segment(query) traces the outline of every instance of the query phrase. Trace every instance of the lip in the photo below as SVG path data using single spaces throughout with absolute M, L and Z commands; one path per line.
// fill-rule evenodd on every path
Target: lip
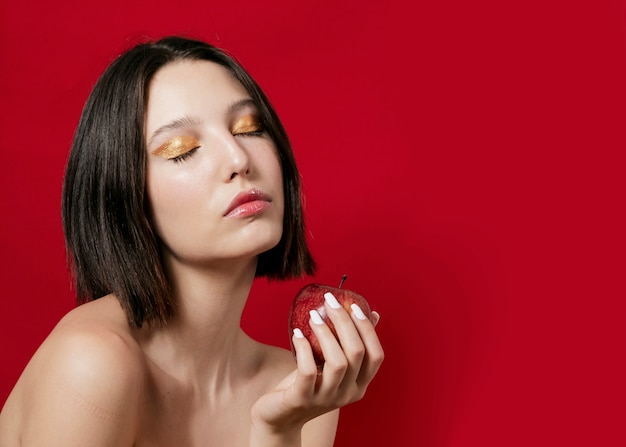
M 255 214 L 267 208 L 273 200 L 270 197 L 262 191 L 256 188 L 254 188 L 247 191 L 243 191 L 235 196 L 224 213 L 224 217 L 244 217 Z

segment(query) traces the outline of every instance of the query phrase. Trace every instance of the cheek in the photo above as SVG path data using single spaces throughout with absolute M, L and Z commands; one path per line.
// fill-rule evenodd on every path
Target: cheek
M 278 189 L 282 195 L 283 191 L 283 175 L 282 168 L 279 156 L 278 151 L 275 147 L 270 147 L 262 153 L 262 156 L 260 161 L 264 166 L 265 171 L 273 182 L 273 187 Z
M 285 195 L 283 180 L 283 173 L 282 168 L 279 161 L 276 160 L 274 171 L 275 187 L 278 192 L 280 203 L 280 212 L 282 217 L 285 211 L 285 200 L 284 193 Z
M 284 172 L 283 174 L 282 166 L 277 154 L 276 154 L 274 166 L 274 170 L 275 172 L 274 176 L 276 184 L 276 187 L 280 192 L 281 208 L 283 214 L 284 212 L 285 200 L 284 193 L 285 195 L 284 176 Z
M 148 172 L 146 182 L 146 189 L 148 200 L 153 217 L 158 220 L 163 211 L 168 209 L 173 201 L 173 198 L 176 194 L 176 185 L 164 178 Z
M 148 201 L 150 208 L 152 222 L 157 232 L 162 239 L 167 239 L 167 233 L 172 231 L 190 218 L 190 214 L 198 209 L 199 194 L 197 184 L 182 176 L 173 176 L 161 175 L 157 172 L 148 172 L 146 182 L 146 189 Z
M 281 215 L 284 213 L 284 206 L 285 200 L 284 196 L 283 175 L 282 168 L 279 160 L 274 153 L 265 159 L 265 172 L 267 173 L 273 194 L 273 199 Z

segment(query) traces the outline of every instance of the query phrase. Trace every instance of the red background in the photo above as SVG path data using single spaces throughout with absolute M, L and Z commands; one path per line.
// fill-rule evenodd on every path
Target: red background
M 345 286 L 361 292 L 382 315 L 379 331 L 388 357 L 364 400 L 343 410 L 337 446 L 419 445 L 428 446 L 626 445 L 626 293 L 624 285 L 624 163 L 626 103 L 626 4 L 616 1 L 460 1 L 247 1 L 127 2 L 37 2 L 4 0 L 0 5 L 0 248 L 0 405 L 38 345 L 73 302 L 65 265 L 59 206 L 63 170 L 75 125 L 91 86 L 111 59 L 140 38 L 182 33 L 205 39 L 234 53 L 267 91 L 290 133 L 304 180 L 311 245 L 321 268 L 314 281 L 336 284 L 344 272 L 351 276 Z M 289 302 L 303 282 L 260 284 L 255 287 L 243 321 L 247 331 L 264 341 L 288 347 L 286 324 Z

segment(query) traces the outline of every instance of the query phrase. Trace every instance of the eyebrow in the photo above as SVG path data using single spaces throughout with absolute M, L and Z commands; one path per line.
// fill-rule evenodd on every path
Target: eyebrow
M 237 112 L 244 108 L 252 106 L 255 110 L 256 112 L 257 107 L 255 101 L 251 98 L 243 98 L 231 104 L 229 108 L 229 114 L 232 114 Z
M 147 146 L 150 147 L 155 139 L 160 135 L 171 130 L 183 129 L 195 126 L 199 124 L 200 120 L 187 116 L 183 116 L 172 121 L 158 128 L 152 135 L 148 141 Z M 228 108 L 228 114 L 231 115 L 247 107 L 251 106 L 257 109 L 255 101 L 251 98 L 243 98 L 232 103 Z
M 152 135 L 148 141 L 147 146 L 150 147 L 155 139 L 160 135 L 170 130 L 182 129 L 195 126 L 199 123 L 199 120 L 188 116 L 184 116 L 174 120 L 158 128 Z

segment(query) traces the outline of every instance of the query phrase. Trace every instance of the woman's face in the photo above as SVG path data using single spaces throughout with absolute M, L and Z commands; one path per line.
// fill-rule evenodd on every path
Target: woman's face
M 163 243 L 165 260 L 208 264 L 253 257 L 275 246 L 281 238 L 284 206 L 281 168 L 274 143 L 265 132 L 257 110 L 245 88 L 223 67 L 207 61 L 181 61 L 168 64 L 157 72 L 149 87 L 145 128 L 147 147 L 147 191 L 153 224 Z

